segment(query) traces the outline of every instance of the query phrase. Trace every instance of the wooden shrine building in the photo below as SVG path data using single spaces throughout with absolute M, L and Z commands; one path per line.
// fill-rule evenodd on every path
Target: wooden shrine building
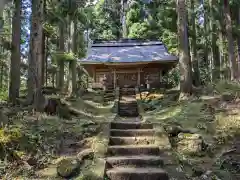
M 142 86 L 150 88 L 155 88 L 161 86 L 161 79 L 162 75 L 168 71 L 177 64 L 178 58 L 168 53 L 167 49 L 163 43 L 159 41 L 147 41 L 132 39 L 125 39 L 117 41 L 97 41 L 93 42 L 87 53 L 87 55 L 85 59 L 80 60 L 81 65 L 86 69 L 92 81 L 89 81 L 89 86 L 91 83 L 92 87 L 105 88 L 127 87 L 131 87 Z

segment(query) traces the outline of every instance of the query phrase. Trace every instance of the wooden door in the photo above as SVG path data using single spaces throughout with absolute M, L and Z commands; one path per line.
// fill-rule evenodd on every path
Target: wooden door
M 117 86 L 122 87 L 136 87 L 137 85 L 137 73 L 118 73 L 117 76 Z

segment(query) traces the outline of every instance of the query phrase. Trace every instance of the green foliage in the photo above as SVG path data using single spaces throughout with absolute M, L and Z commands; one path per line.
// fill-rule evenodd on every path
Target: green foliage
M 142 38 L 144 39 L 148 37 L 146 36 L 148 31 L 148 24 L 145 22 L 141 23 L 133 23 L 133 25 L 131 26 L 129 30 L 129 35 L 127 35 L 131 38 Z
M 120 37 L 120 26 L 121 28 L 120 21 L 120 13 L 119 15 L 120 9 L 119 2 L 113 1 L 110 2 L 102 0 L 97 2 L 96 6 L 92 9 L 92 14 L 91 18 L 93 18 L 89 21 L 92 21 L 91 26 L 93 27 L 93 31 L 91 33 L 91 38 L 94 39 L 115 39 L 119 37 Z
M 161 37 L 163 42 L 165 43 L 167 47 L 169 52 L 176 55 L 178 54 L 178 45 L 177 34 L 172 32 L 168 30 L 165 30 L 162 35 Z
M 0 92 L 0 100 L 5 100 L 5 102 L 8 98 L 8 90 L 7 89 L 3 90 L 5 89 L 1 89 Z
M 206 83 L 210 82 L 211 78 L 209 72 L 209 70 L 205 67 L 207 66 L 200 66 L 199 69 L 200 76 L 201 84 L 208 84 Z
M 162 78 L 163 83 L 170 85 L 171 87 L 175 87 L 179 85 L 180 81 L 180 76 L 179 69 L 177 68 L 175 68 L 171 70 L 165 74 Z
M 130 9 L 127 13 L 126 20 L 126 24 L 127 22 L 128 27 L 131 27 L 133 23 L 137 23 L 141 17 L 140 14 L 140 9 Z
M 85 56 L 87 48 L 86 49 L 87 44 L 85 43 L 84 38 L 82 31 L 80 31 L 79 33 L 78 31 L 78 36 L 77 43 L 78 49 L 77 47 L 78 51 L 76 55 L 78 58 L 81 58 Z
M 45 23 L 43 28 L 44 28 L 45 35 L 49 37 L 56 36 L 56 27 L 51 25 L 50 23 Z
M 234 96 L 239 98 L 240 96 L 240 84 L 238 83 L 227 81 L 221 81 L 219 82 L 214 85 L 215 91 L 216 92 L 220 94 L 224 94 L 225 93 L 230 94 Z
M 72 53 L 55 53 L 54 56 L 54 60 L 57 61 L 72 61 L 76 60 L 76 58 L 74 54 Z

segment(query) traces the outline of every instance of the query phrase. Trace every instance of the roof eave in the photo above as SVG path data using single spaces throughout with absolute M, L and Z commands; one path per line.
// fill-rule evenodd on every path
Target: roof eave
M 89 65 L 93 64 L 91 65 L 98 64 L 108 65 L 123 64 L 141 64 L 156 63 L 178 63 L 178 58 L 174 58 L 172 59 L 160 60 L 150 61 L 146 61 L 130 62 L 107 62 L 91 61 L 81 61 L 80 59 L 80 63 L 83 65 Z

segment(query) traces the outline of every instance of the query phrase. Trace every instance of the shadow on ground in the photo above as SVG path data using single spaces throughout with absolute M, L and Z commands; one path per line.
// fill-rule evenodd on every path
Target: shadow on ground
M 227 179 L 231 178 L 237 180 L 240 176 L 240 155 L 240 106 L 239 93 L 240 88 L 232 85 L 230 89 L 227 85 L 217 84 L 213 89 L 215 92 L 208 95 L 200 95 L 197 97 L 192 97 L 185 101 L 177 101 L 178 93 L 176 91 L 163 94 L 157 96 L 155 92 L 149 94 L 141 100 L 142 105 L 147 107 L 147 110 L 144 115 L 146 120 L 165 127 L 177 127 L 186 132 L 190 132 L 196 134 L 200 134 L 208 148 L 201 156 L 187 156 L 180 153 L 175 149 L 176 156 L 182 166 L 188 177 L 193 178 L 202 175 L 208 171 L 213 171 L 218 178 Z M 195 171 L 199 171 L 197 175 Z M 172 144 L 173 147 L 177 145 Z

